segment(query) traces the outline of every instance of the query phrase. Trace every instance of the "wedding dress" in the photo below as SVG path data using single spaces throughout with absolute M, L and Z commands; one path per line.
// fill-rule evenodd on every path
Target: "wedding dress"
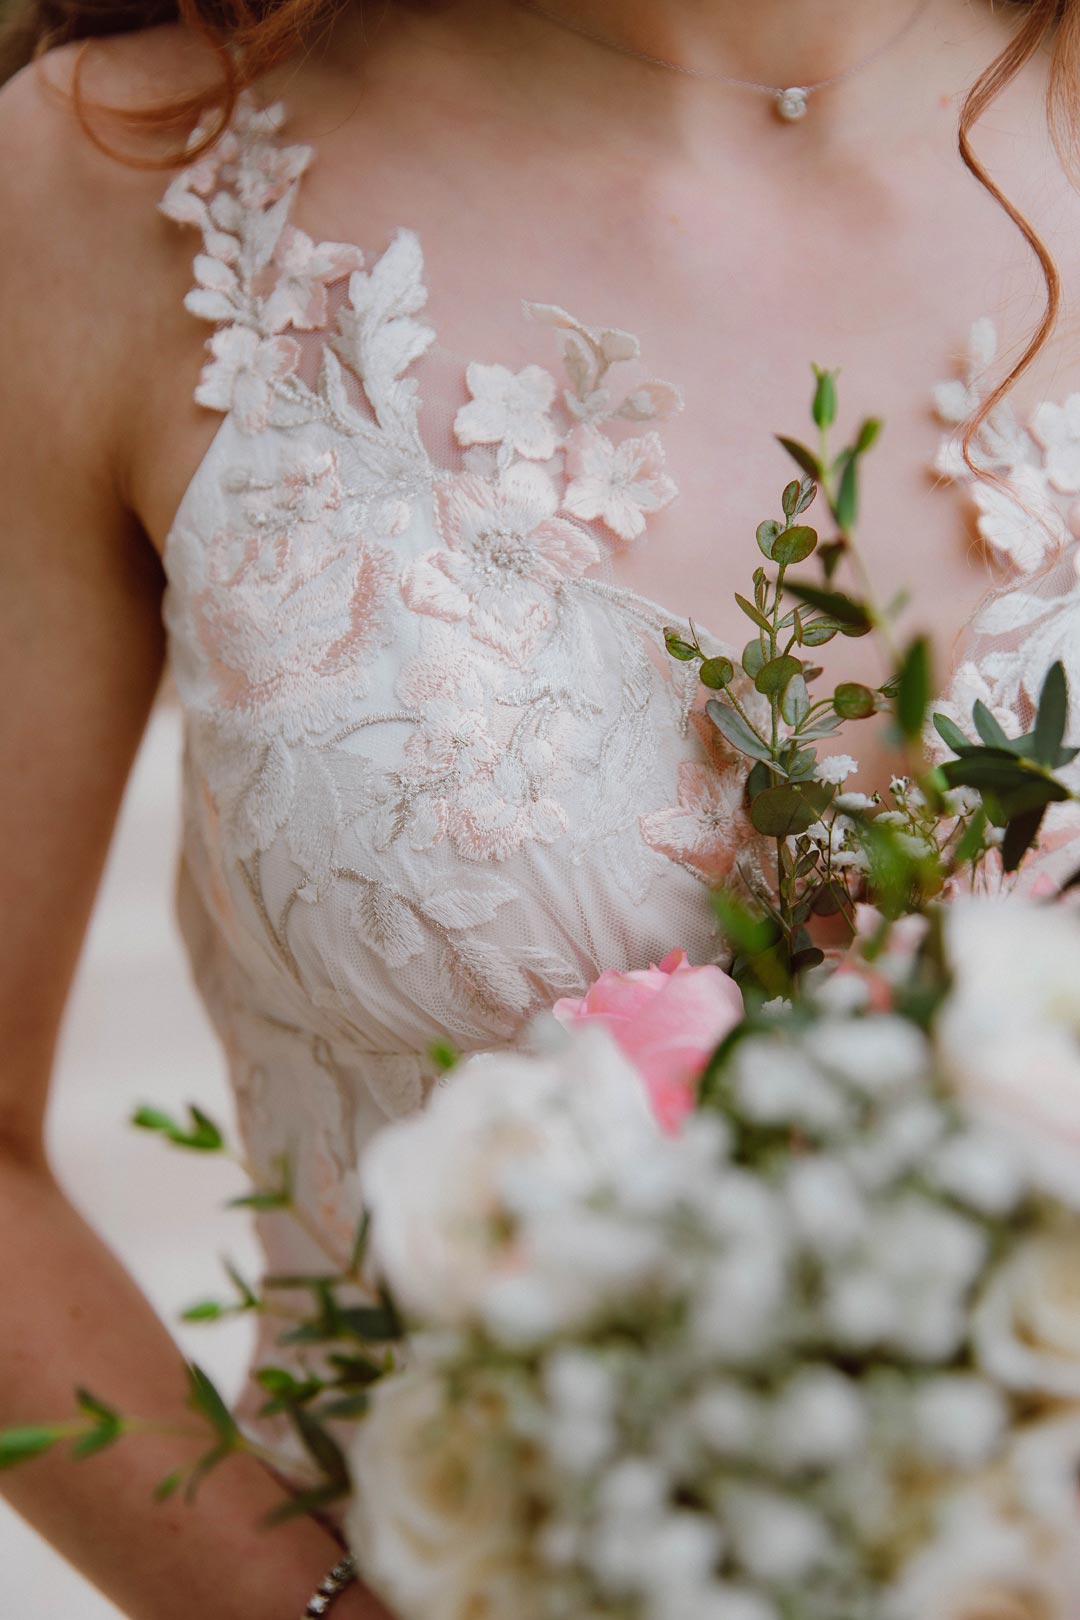
M 255 1175 L 270 1183 L 287 1155 L 298 1200 L 325 1243 L 347 1255 L 361 1207 L 356 1158 L 379 1124 L 418 1106 L 435 1077 L 428 1046 L 439 1038 L 466 1052 L 512 1041 L 538 1009 L 583 990 L 602 969 L 643 966 L 678 945 L 702 962 L 719 950 L 706 890 L 755 857 L 742 803 L 743 771 L 701 714 L 696 669 L 666 656 L 661 629 L 679 618 L 611 580 L 612 547 L 636 537 L 676 492 L 664 466 L 659 425 L 679 399 L 643 369 L 636 339 L 617 329 L 590 329 L 556 306 L 526 306 L 552 368 L 470 364 L 456 382 L 458 407 L 424 416 L 425 386 L 442 362 L 425 310 L 421 243 L 404 229 L 373 262 L 352 245 L 314 242 L 290 222 L 290 207 L 312 150 L 280 140 L 283 111 L 246 97 L 220 142 L 172 181 L 161 208 L 203 234 L 188 309 L 215 325 L 196 398 L 223 420 L 180 505 L 164 551 L 168 652 L 184 714 L 183 837 L 177 873 L 176 909 L 197 985 L 227 1055 L 243 1138 Z M 1017 730 L 1048 662 L 1064 655 L 1080 692 L 1080 607 L 1071 498 L 1080 495 L 1080 395 L 1041 409 L 1030 432 L 999 411 L 980 452 L 1012 488 L 972 486 L 984 535 L 1010 574 L 976 621 L 948 698 L 965 724 L 977 694 Z M 289 1220 L 269 1212 L 260 1219 L 272 1269 L 325 1269 L 325 1254 Z M 969 409 L 994 338 L 979 325 L 968 378 L 939 390 L 939 410 L 954 423 Z M 972 481 L 947 436 L 941 471 Z

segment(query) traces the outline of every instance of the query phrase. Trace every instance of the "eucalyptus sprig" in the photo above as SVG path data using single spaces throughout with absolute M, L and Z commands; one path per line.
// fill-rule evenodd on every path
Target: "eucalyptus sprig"
M 229 1200 L 227 1208 L 278 1213 L 294 1222 L 321 1248 L 332 1265 L 325 1273 L 267 1274 L 255 1285 L 227 1258 L 221 1263 L 234 1291 L 231 1299 L 200 1299 L 180 1312 L 182 1322 L 207 1325 L 252 1312 L 283 1322 L 276 1344 L 289 1351 L 300 1372 L 269 1363 L 254 1370 L 253 1381 L 266 1395 L 259 1416 L 284 1416 L 307 1453 L 307 1473 L 289 1463 L 301 1487 L 267 1518 L 267 1525 L 324 1507 L 349 1495 L 350 1484 L 343 1451 L 330 1426 L 364 1417 L 373 1384 L 396 1368 L 397 1348 L 406 1331 L 393 1300 L 382 1283 L 373 1292 L 364 1279 L 369 1218 L 361 1216 L 348 1256 L 335 1255 L 326 1237 L 296 1198 L 293 1170 L 286 1154 L 276 1158 L 271 1179 L 261 1181 L 229 1143 L 223 1129 L 196 1105 L 188 1105 L 186 1122 L 152 1105 L 136 1108 L 130 1123 L 180 1150 L 230 1158 L 248 1174 L 250 1190 Z M 252 1455 L 280 1470 L 281 1459 L 242 1430 L 212 1380 L 196 1362 L 186 1362 L 186 1404 L 196 1422 L 186 1426 L 124 1414 L 83 1388 L 76 1391 L 76 1411 L 70 1419 L 0 1430 L 0 1470 L 17 1467 L 66 1442 L 75 1461 L 89 1458 L 130 1436 L 149 1432 L 190 1440 L 201 1446 L 193 1462 L 166 1475 L 154 1490 L 159 1503 L 181 1492 L 191 1501 L 208 1475 L 236 1454 Z M 448 1048 L 433 1055 L 444 1069 L 455 1061 Z
M 894 626 L 903 601 L 880 607 L 855 536 L 862 462 L 882 434 L 879 418 L 865 419 L 848 445 L 834 455 L 829 438 L 838 416 L 838 373 L 815 367 L 811 414 L 819 438 L 816 451 L 793 438 L 778 438 L 803 475 L 783 489 L 780 518 L 767 518 L 756 529 L 756 544 L 765 562 L 754 569 L 750 596 L 735 592 L 735 602 L 755 630 L 738 661 L 704 650 L 695 631 L 664 630 L 670 656 L 698 664 L 698 678 L 710 693 L 704 710 L 730 747 L 748 760 L 746 804 L 753 829 L 775 846 L 775 877 L 768 892 L 744 872 L 756 903 L 749 908 L 731 893 L 715 897 L 722 923 L 735 951 L 733 973 L 766 996 L 789 995 L 800 974 L 823 959 L 809 929 L 813 918 L 841 914 L 853 931 L 855 900 L 868 898 L 889 918 L 924 909 L 959 874 L 975 875 L 991 853 L 999 849 L 1006 872 L 1014 872 L 1035 842 L 1050 804 L 1076 797 L 1055 772 L 1072 762 L 1078 751 L 1063 744 L 1068 715 L 1068 685 L 1060 664 L 1049 671 L 1032 733 L 1010 740 L 982 703 L 972 714 L 978 744 L 940 713 L 933 722 L 957 758 L 935 767 L 926 754 L 925 736 L 934 688 L 932 648 L 922 634 L 900 646 Z M 883 794 L 839 792 L 856 761 L 845 755 L 822 760 L 816 746 L 846 725 L 882 714 L 891 716 L 890 738 L 907 768 Z M 837 637 L 872 636 L 885 653 L 886 678 L 878 684 L 849 680 L 818 696 L 824 673 L 813 654 Z M 820 496 L 834 529 L 826 540 L 804 519 Z M 814 557 L 822 568 L 819 580 L 790 573 Z M 840 589 L 835 579 L 845 562 L 853 571 L 855 590 Z

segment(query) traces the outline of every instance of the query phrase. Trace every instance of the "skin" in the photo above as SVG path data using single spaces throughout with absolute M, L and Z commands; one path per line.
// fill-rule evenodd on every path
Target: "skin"
M 888 419 L 888 436 L 867 485 L 862 536 L 881 599 L 912 586 L 908 623 L 928 626 L 945 650 L 988 581 L 955 497 L 926 476 L 938 435 L 925 404 L 979 314 L 994 313 L 1010 344 L 1024 335 L 1039 309 L 1039 282 L 1022 242 L 954 155 L 959 96 L 1010 35 L 1012 15 L 974 0 L 940 0 L 901 46 L 816 101 L 804 125 L 781 126 L 763 100 L 616 55 L 498 0 L 463 0 L 429 15 L 388 13 L 377 26 L 348 13 L 303 61 L 275 75 L 292 113 L 288 138 L 313 140 L 319 159 L 304 183 L 294 218 L 313 234 L 380 250 L 400 224 L 421 229 L 440 343 L 458 357 L 556 365 L 550 334 L 519 321 L 520 297 L 563 303 L 585 320 L 639 332 L 651 367 L 683 388 L 689 408 L 665 429 L 670 465 L 684 492 L 644 547 L 617 558 L 617 579 L 741 644 L 747 631 L 729 599 L 754 566 L 753 531 L 791 473 L 769 434 L 805 431 L 809 360 L 841 366 L 845 425 L 872 411 Z M 196 241 L 155 212 L 164 176 L 117 164 L 93 148 L 39 73 L 25 73 L 0 95 L 0 216 L 16 249 L 0 258 L 6 360 L 0 410 L 0 484 L 5 496 L 0 634 L 3 754 L 10 764 L 0 808 L 6 914 L 0 949 L 0 1229 L 21 1234 L 0 1253 L 0 1296 L 20 1303 L 0 1334 L 0 1424 L 65 1413 L 77 1378 L 130 1410 L 174 1418 L 182 1382 L 166 1330 L 51 1179 L 40 1131 L 56 1037 L 127 777 L 162 673 L 161 560 L 172 516 L 220 421 L 191 401 L 207 329 L 182 310 Z M 220 1473 L 194 1509 L 151 1506 L 150 1485 L 184 1456 L 183 1442 L 135 1441 L 81 1469 L 47 1457 L 4 1480 L 15 1504 L 135 1620 L 292 1620 L 337 1549 L 310 1520 L 265 1536 L 254 1524 L 281 1490 L 253 1460 Z M 562 13 L 630 46 L 725 74 L 790 82 L 812 80 L 860 58 L 897 25 L 898 0 L 563 0 Z M 988 164 L 1041 230 L 1067 278 L 1079 206 L 1049 149 L 1042 113 L 1045 64 L 1034 63 L 995 111 L 978 138 Z M 86 90 L 120 105 L 182 90 L 210 71 L 199 47 L 174 28 L 112 41 L 89 59 Z M 1078 385 L 1076 355 L 1061 333 L 1016 398 L 1062 397 Z M 356 1588 L 336 1606 L 335 1620 L 376 1620 L 376 1600 Z M 867 672 L 864 642 L 830 660 L 837 679 Z M 73 58 L 63 51 L 46 60 L 44 79 L 65 86 Z M 852 739 L 877 782 L 890 762 Z

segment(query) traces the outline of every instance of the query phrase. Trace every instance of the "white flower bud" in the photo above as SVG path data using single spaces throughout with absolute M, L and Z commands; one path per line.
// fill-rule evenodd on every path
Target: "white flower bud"
M 989 1462 L 1004 1434 L 1008 1413 L 1001 1393 L 987 1381 L 972 1375 L 948 1375 L 931 1378 L 917 1390 L 912 1402 L 915 1435 L 923 1454 L 950 1467 L 971 1468 Z

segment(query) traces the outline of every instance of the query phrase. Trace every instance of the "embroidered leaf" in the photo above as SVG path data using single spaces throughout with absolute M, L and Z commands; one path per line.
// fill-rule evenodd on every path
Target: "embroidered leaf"
M 466 937 L 458 939 L 451 936 L 445 940 L 446 957 L 453 985 L 458 992 L 486 1013 L 505 1021 L 506 1013 L 520 1014 L 528 1008 L 533 998 L 526 980 L 504 950 Z
M 362 940 L 380 955 L 389 967 L 399 968 L 422 953 L 425 947 L 424 933 L 411 907 L 387 885 L 370 880 L 362 880 L 350 913 L 352 923 Z
M 516 897 L 516 891 L 508 884 L 496 878 L 480 886 L 453 885 L 427 897 L 423 901 L 423 913 L 440 925 L 453 930 L 473 927 L 493 920 L 500 908 Z
M 325 763 L 313 750 L 307 750 L 301 757 L 298 775 L 297 802 L 303 806 L 303 813 L 291 818 L 287 826 L 287 839 L 290 853 L 305 874 L 319 886 L 327 880 L 333 861 L 338 832 L 342 819 L 341 804 L 333 778 Z
M 257 772 L 235 807 L 232 819 L 236 853 L 242 859 L 269 847 L 289 817 L 296 791 L 296 769 L 291 750 L 280 738 L 274 738 L 267 746 Z

